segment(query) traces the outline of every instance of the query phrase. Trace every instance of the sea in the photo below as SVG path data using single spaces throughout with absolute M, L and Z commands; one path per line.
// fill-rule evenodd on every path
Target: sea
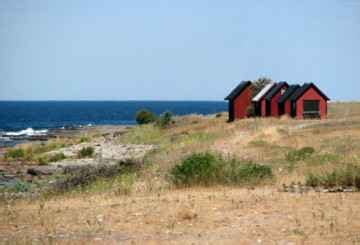
M 38 135 L 46 135 L 50 130 L 84 127 L 89 127 L 99 125 L 132 125 L 136 124 L 135 117 L 136 112 L 141 109 L 147 109 L 158 115 L 166 111 L 170 111 L 175 115 L 198 114 L 207 115 L 227 110 L 227 104 L 223 101 L 0 101 L 0 146 L 11 145 L 14 138 Z

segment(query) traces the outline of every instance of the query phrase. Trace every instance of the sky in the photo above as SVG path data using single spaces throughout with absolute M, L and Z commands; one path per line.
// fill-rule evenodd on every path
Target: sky
M 131 1 L 113 0 L 0 0 L 0 100 L 222 100 L 241 80 L 252 80 L 265 76 L 277 81 L 287 81 L 291 83 L 315 82 L 333 101 L 360 100 L 360 0 L 314 0 L 292 1 L 287 0 L 227 1 L 183 0 L 179 1 L 135 0 Z

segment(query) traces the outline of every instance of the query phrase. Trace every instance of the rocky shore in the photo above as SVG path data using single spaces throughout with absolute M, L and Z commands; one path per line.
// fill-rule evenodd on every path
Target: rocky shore
M 129 162 L 141 164 L 146 153 L 157 148 L 152 145 L 118 144 L 117 139 L 123 135 L 130 128 L 123 126 L 99 126 L 79 129 L 63 130 L 56 131 L 59 133 L 52 132 L 46 140 L 54 138 L 68 138 L 81 137 L 81 135 L 92 135 L 92 139 L 87 142 L 80 143 L 44 153 L 43 156 L 51 158 L 51 156 L 61 155 L 65 158 L 59 161 L 51 162 L 44 164 L 37 164 L 21 161 L 12 161 L 10 162 L 0 159 L 0 187 L 10 188 L 15 187 L 20 183 L 34 183 L 34 181 L 46 179 L 54 175 L 64 175 L 80 169 L 98 168 L 100 166 L 113 166 L 123 162 Z M 92 155 L 88 157 L 79 157 L 78 154 L 83 148 L 89 148 L 93 149 Z M 26 142 L 27 145 L 35 144 L 39 144 L 39 141 Z M 7 148 L 1 148 L 3 155 Z

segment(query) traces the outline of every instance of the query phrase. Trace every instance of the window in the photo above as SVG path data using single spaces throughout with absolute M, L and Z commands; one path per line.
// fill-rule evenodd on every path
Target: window
M 303 103 L 303 117 L 306 118 L 320 118 L 320 101 L 318 100 L 304 100 Z

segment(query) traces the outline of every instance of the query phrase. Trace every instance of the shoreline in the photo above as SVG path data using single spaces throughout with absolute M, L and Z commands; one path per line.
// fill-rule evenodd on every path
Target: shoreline
M 96 131 L 106 132 L 116 130 L 122 129 L 126 129 L 136 126 L 131 124 L 125 125 L 111 125 L 106 124 L 102 125 L 72 126 L 68 127 L 56 128 L 41 130 L 42 131 L 46 131 L 46 133 L 29 135 L 24 134 L 20 135 L 6 135 L 7 132 L 1 132 L 0 137 L 0 156 L 3 155 L 4 149 L 14 147 L 18 145 L 36 143 L 43 143 L 47 142 L 52 139 L 63 138 L 69 138 L 76 137 L 82 134 L 87 134 Z M 18 131 L 23 131 L 28 130 L 26 129 Z M 29 129 L 33 128 L 28 128 Z

